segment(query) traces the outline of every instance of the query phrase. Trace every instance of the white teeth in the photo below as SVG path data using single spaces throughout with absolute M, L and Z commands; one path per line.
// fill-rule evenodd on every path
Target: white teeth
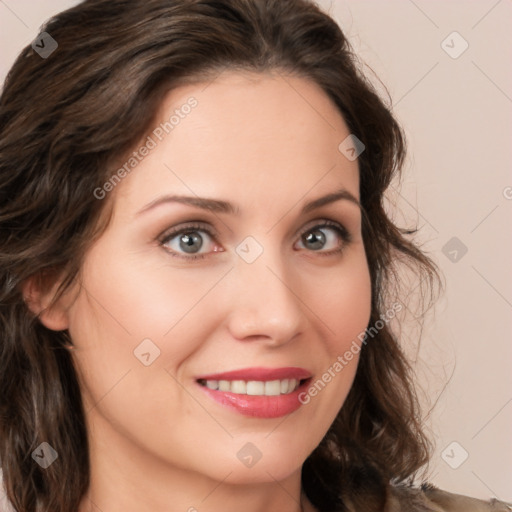
M 264 395 L 265 393 L 265 383 L 260 381 L 248 381 L 247 384 L 246 390 L 246 394 L 251 395 Z
M 236 380 L 232 381 L 224 380 L 207 380 L 202 382 L 206 387 L 210 389 L 230 392 L 238 394 L 245 394 L 255 396 L 276 396 L 282 394 L 288 394 L 296 390 L 299 385 L 300 381 L 296 379 L 282 379 L 284 380 L 264 381 L 250 381 Z
M 206 386 L 211 389 L 216 390 L 218 389 L 219 385 L 218 381 L 216 380 L 209 380 L 207 381 L 206 382 Z
M 220 380 L 218 384 L 219 388 L 217 388 L 221 391 L 230 391 L 231 389 L 231 383 L 228 381 L 224 380 Z
M 280 383 L 279 379 L 274 381 L 269 381 L 265 382 L 265 395 L 270 396 L 275 396 L 280 394 Z
M 246 382 L 241 380 L 236 380 L 238 381 L 232 381 L 231 383 L 231 387 L 230 391 L 234 393 L 241 394 L 246 394 L 247 383 Z

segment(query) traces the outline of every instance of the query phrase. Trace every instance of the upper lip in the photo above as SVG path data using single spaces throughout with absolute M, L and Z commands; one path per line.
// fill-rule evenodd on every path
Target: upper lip
M 198 376 L 196 380 L 222 380 L 267 381 L 289 379 L 294 379 L 301 380 L 310 378 L 312 374 L 304 368 L 296 367 L 266 368 L 262 367 L 255 367 L 251 368 L 248 368 L 212 374 Z

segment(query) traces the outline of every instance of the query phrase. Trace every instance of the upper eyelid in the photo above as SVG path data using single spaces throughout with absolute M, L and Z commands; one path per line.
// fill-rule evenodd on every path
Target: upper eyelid
M 320 217 L 307 222 L 295 232 L 294 236 L 298 235 L 303 232 L 307 230 L 322 224 L 327 223 L 327 225 L 322 227 L 328 228 L 330 227 L 334 228 L 335 226 L 328 225 L 331 223 L 336 225 L 341 228 L 345 231 L 347 235 L 351 236 L 351 230 L 347 227 L 346 223 L 336 220 L 325 217 Z
M 360 208 L 354 210 L 352 202 L 346 201 L 334 201 L 317 207 L 313 210 L 307 213 L 302 213 L 295 222 L 300 222 L 300 227 L 294 231 L 294 236 L 298 234 L 308 222 L 322 221 L 326 220 L 335 222 L 344 227 L 347 232 L 356 235 L 359 229 L 358 226 L 362 220 L 361 216 L 363 213 Z M 225 228 L 233 236 L 233 230 L 226 225 L 224 221 L 214 214 L 216 219 L 211 218 L 207 212 L 196 212 L 194 213 L 190 212 L 187 219 L 184 211 L 183 220 L 177 222 L 177 224 L 199 223 L 207 225 L 209 230 L 218 237 Z M 214 226 L 218 220 L 223 225 L 219 230 Z M 315 214 L 315 217 L 304 222 L 301 218 L 306 217 L 310 217 Z M 166 232 L 170 231 L 174 228 L 168 228 Z M 274 228 L 274 224 L 268 231 Z M 347 207 L 347 205 L 352 205 L 351 207 Z
M 183 223 L 183 226 L 176 226 L 167 229 L 157 238 L 162 241 L 168 238 L 176 236 L 182 232 L 189 230 L 192 231 L 199 230 L 204 231 L 213 236 L 218 238 L 218 231 L 211 225 L 204 223 L 204 221 L 189 221 Z

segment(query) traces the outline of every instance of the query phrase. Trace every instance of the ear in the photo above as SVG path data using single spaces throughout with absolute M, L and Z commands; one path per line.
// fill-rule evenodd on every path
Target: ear
M 26 279 L 22 286 L 22 292 L 24 300 L 27 306 L 39 319 L 42 324 L 49 329 L 56 331 L 64 330 L 68 328 L 68 310 L 69 304 L 67 291 L 52 305 L 54 299 L 57 291 L 63 279 L 54 273 L 47 271 L 43 271 Z

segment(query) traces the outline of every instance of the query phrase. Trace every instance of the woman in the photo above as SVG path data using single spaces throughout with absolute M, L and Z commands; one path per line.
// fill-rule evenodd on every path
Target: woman
M 306 0 L 138 1 L 88 0 L 50 20 L 32 46 L 25 48 L 8 75 L 0 103 L 1 255 L 2 303 L 0 453 L 6 495 L 17 511 L 289 511 L 508 510 L 507 505 L 454 495 L 427 484 L 412 486 L 413 478 L 427 464 L 432 447 L 424 434 L 409 367 L 391 327 L 403 307 L 397 271 L 399 261 L 414 267 L 432 295 L 438 276 L 436 267 L 385 214 L 382 195 L 404 161 L 404 142 L 400 128 L 380 98 L 357 69 L 348 44 L 335 22 Z

